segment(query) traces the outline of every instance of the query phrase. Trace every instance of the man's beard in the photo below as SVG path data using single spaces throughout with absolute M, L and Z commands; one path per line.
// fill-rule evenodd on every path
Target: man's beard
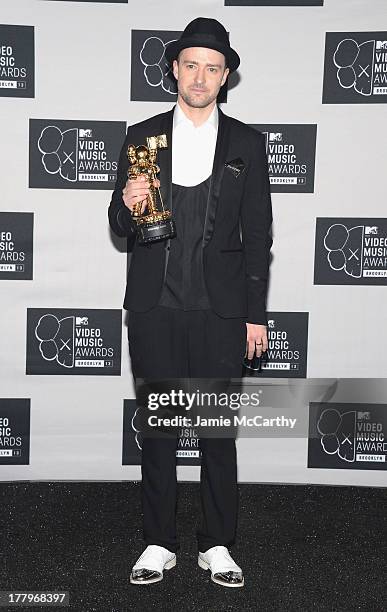
M 179 93 L 186 104 L 191 107 L 196 108 L 205 108 L 215 100 L 217 96 L 211 96 L 211 94 L 204 95 L 199 97 L 194 94 L 190 94 L 189 92 L 179 91 Z

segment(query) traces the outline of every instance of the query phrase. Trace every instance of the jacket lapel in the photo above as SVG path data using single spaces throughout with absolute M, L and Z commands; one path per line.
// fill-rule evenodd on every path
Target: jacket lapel
M 172 139 L 174 106 L 171 110 L 165 113 L 161 123 L 160 135 L 161 134 L 165 133 L 167 137 L 167 148 L 159 150 L 157 155 L 158 163 L 160 167 L 160 172 L 158 176 L 161 185 L 160 189 L 164 204 L 164 208 L 172 211 Z
M 158 153 L 158 163 L 160 168 L 160 172 L 158 177 L 160 181 L 160 190 L 164 205 L 164 209 L 172 210 L 172 142 L 174 105 L 171 110 L 165 113 L 161 122 L 160 131 L 161 134 L 166 134 L 167 140 L 167 149 L 160 149 Z M 164 241 L 160 241 L 160 248 L 164 249 L 165 256 L 164 263 L 163 279 L 165 280 L 166 275 L 170 249 L 170 239 Z
M 219 113 L 218 118 L 218 131 L 211 178 L 207 202 L 206 214 L 203 234 L 202 247 L 204 248 L 208 243 L 211 237 L 214 227 L 216 211 L 219 197 L 221 184 L 227 155 L 230 135 L 230 122 L 228 117 L 218 108 Z

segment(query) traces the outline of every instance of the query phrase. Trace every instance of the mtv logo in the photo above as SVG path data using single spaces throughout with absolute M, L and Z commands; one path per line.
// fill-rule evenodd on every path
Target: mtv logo
M 387 41 L 378 41 L 377 39 L 376 44 L 376 50 L 387 50 Z
M 283 134 L 281 133 L 269 133 L 269 141 L 272 142 L 282 142 L 283 138 Z
M 82 317 L 76 317 L 76 325 L 88 325 L 88 317 L 86 316 Z
M 270 319 L 269 321 L 268 319 L 268 326 L 269 328 L 273 328 L 275 327 L 275 323 L 274 319 Z
M 378 227 L 376 226 L 365 226 L 365 234 L 372 234 L 377 235 L 378 233 Z
M 358 420 L 370 420 L 370 412 L 368 411 L 359 411 L 358 410 L 357 415 Z
M 91 138 L 92 136 L 92 129 L 84 129 L 80 128 L 79 131 L 79 137 L 82 138 Z

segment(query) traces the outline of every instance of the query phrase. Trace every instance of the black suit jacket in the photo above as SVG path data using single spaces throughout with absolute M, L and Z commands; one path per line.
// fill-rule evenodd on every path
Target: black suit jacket
M 266 298 L 270 248 L 272 244 L 271 230 L 272 211 L 265 141 L 263 134 L 243 123 L 226 115 L 219 108 L 219 119 L 217 139 L 202 242 L 203 254 L 203 272 L 211 306 L 216 313 L 225 318 L 241 317 L 252 323 L 267 324 L 266 311 Z M 146 137 L 161 134 L 167 134 L 168 148 L 158 150 L 157 161 L 161 169 L 159 176 L 164 206 L 172 211 L 172 145 L 173 107 L 170 111 L 159 114 L 129 127 L 120 155 L 116 185 L 111 200 L 108 213 L 110 226 L 117 235 L 132 237 L 134 241 L 123 308 L 144 313 L 158 304 L 167 267 L 170 241 L 161 241 L 146 245 L 139 245 L 135 236 L 135 226 L 129 210 L 123 203 L 122 191 L 126 183 L 129 164 L 126 152 L 129 144 L 146 144 Z

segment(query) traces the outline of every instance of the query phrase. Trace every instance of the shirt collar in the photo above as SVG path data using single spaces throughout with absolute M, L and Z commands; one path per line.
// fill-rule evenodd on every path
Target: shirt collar
M 193 126 L 193 123 L 185 114 L 178 102 L 176 102 L 173 118 L 173 129 L 180 123 L 184 122 Z M 203 127 L 207 125 L 211 125 L 216 132 L 218 128 L 219 113 L 217 105 L 216 103 L 210 115 L 204 123 L 199 127 Z

